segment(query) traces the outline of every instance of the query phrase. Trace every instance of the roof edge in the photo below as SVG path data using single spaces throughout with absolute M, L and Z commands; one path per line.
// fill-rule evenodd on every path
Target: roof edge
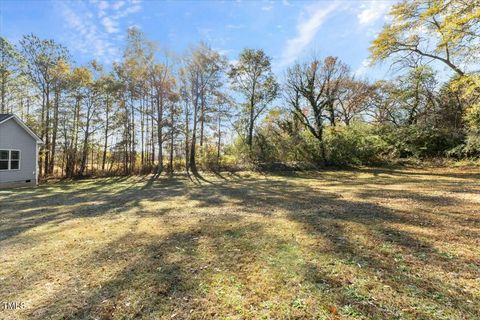
M 19 117 L 14 114 L 9 117 L 1 121 L 0 124 L 4 123 L 9 120 L 13 119 L 18 124 L 33 138 L 36 140 L 37 144 L 43 144 L 43 141 L 26 125 Z
M 16 115 L 12 114 L 8 117 L 6 118 L 4 118 L 4 119 L 0 121 L 0 125 L 1 124 L 11 119 Z

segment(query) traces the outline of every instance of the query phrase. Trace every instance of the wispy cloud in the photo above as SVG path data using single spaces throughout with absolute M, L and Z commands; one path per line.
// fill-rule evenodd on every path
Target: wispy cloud
M 122 1 L 110 4 L 105 1 L 101 1 L 97 3 L 98 13 L 98 17 L 101 18 L 101 22 L 104 28 L 107 33 L 118 33 L 120 30 L 119 25 L 121 19 L 133 13 L 140 11 L 141 9 L 139 2 L 133 1 L 127 1 L 129 2 Z
M 371 25 L 381 19 L 385 19 L 386 15 L 389 11 L 391 6 L 392 6 L 392 2 L 388 1 L 371 1 L 360 6 L 360 10 L 357 15 L 358 21 L 360 25 L 365 26 Z
M 220 47 L 221 47 L 225 46 L 228 41 L 231 40 L 231 37 L 227 35 L 221 33 L 217 30 L 212 28 L 204 27 L 196 27 L 196 29 L 202 40 L 213 46 Z
M 370 66 L 369 59 L 367 58 L 362 61 L 359 67 L 355 70 L 354 74 L 359 77 L 361 77 L 365 76 L 370 68 Z
M 114 2 L 112 5 L 112 8 L 116 10 L 120 9 L 121 8 L 125 5 L 125 1 L 116 1 L 118 2 Z
M 225 49 L 213 48 L 213 50 L 217 51 L 220 55 L 224 56 L 228 56 L 232 51 L 231 49 Z
M 101 22 L 104 27 L 106 32 L 109 33 L 115 33 L 119 32 L 118 21 L 119 20 L 113 19 L 110 17 L 106 16 L 101 19 Z
M 326 6 L 322 4 L 308 7 L 301 14 L 298 20 L 297 27 L 297 34 L 294 38 L 288 39 L 282 54 L 282 57 L 280 63 L 283 67 L 293 62 L 301 55 L 305 48 L 309 45 L 316 35 L 321 26 L 329 16 L 332 13 L 339 7 L 340 2 L 333 2 Z
M 241 29 L 245 28 L 245 25 L 243 24 L 227 24 L 226 27 L 228 29 Z
M 120 32 L 128 26 L 124 24 L 124 18 L 131 14 L 141 10 L 140 2 L 135 0 L 130 0 L 114 2 L 92 0 L 89 2 L 58 2 L 58 8 L 67 25 L 68 29 L 66 38 L 69 46 L 83 54 L 88 55 L 104 63 L 110 63 L 119 59 L 121 55 L 121 51 L 118 41 L 121 37 Z

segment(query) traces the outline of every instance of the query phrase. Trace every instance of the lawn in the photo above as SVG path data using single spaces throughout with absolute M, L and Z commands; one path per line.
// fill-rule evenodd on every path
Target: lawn
M 235 173 L 209 174 L 196 181 L 185 176 L 165 177 L 121 177 L 51 183 L 39 187 L 0 191 L 0 301 L 22 303 L 18 310 L 0 310 L 1 319 L 94 319 L 407 319 L 480 319 L 480 169 L 439 169 L 363 169 L 357 170 L 308 172 L 284 174 Z

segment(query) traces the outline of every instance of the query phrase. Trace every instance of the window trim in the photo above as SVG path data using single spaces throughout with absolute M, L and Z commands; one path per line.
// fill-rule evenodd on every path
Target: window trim
M 0 172 L 11 171 L 20 171 L 21 169 L 21 150 L 17 149 L 0 149 L 0 151 L 8 151 L 8 159 L 6 160 L 0 160 L 1 161 L 7 161 L 8 167 L 7 169 L 0 169 Z M 19 162 L 18 167 L 18 169 L 11 169 L 11 161 L 17 161 Z M 17 151 L 19 155 L 18 158 L 18 160 L 12 160 L 11 153 L 12 155 L 12 151 Z

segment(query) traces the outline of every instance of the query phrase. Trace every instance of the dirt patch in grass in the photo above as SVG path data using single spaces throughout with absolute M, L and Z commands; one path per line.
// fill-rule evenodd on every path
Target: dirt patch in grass
M 480 169 L 375 169 L 365 168 L 351 171 L 325 171 L 278 174 L 245 173 L 205 175 L 200 179 L 189 179 L 185 176 L 155 178 L 151 176 L 74 181 L 48 184 L 32 189 L 0 190 L 0 302 L 22 302 L 22 308 L 15 310 L 0 310 L 0 318 L 11 319 L 47 318 L 88 319 L 212 319 L 480 319 Z

